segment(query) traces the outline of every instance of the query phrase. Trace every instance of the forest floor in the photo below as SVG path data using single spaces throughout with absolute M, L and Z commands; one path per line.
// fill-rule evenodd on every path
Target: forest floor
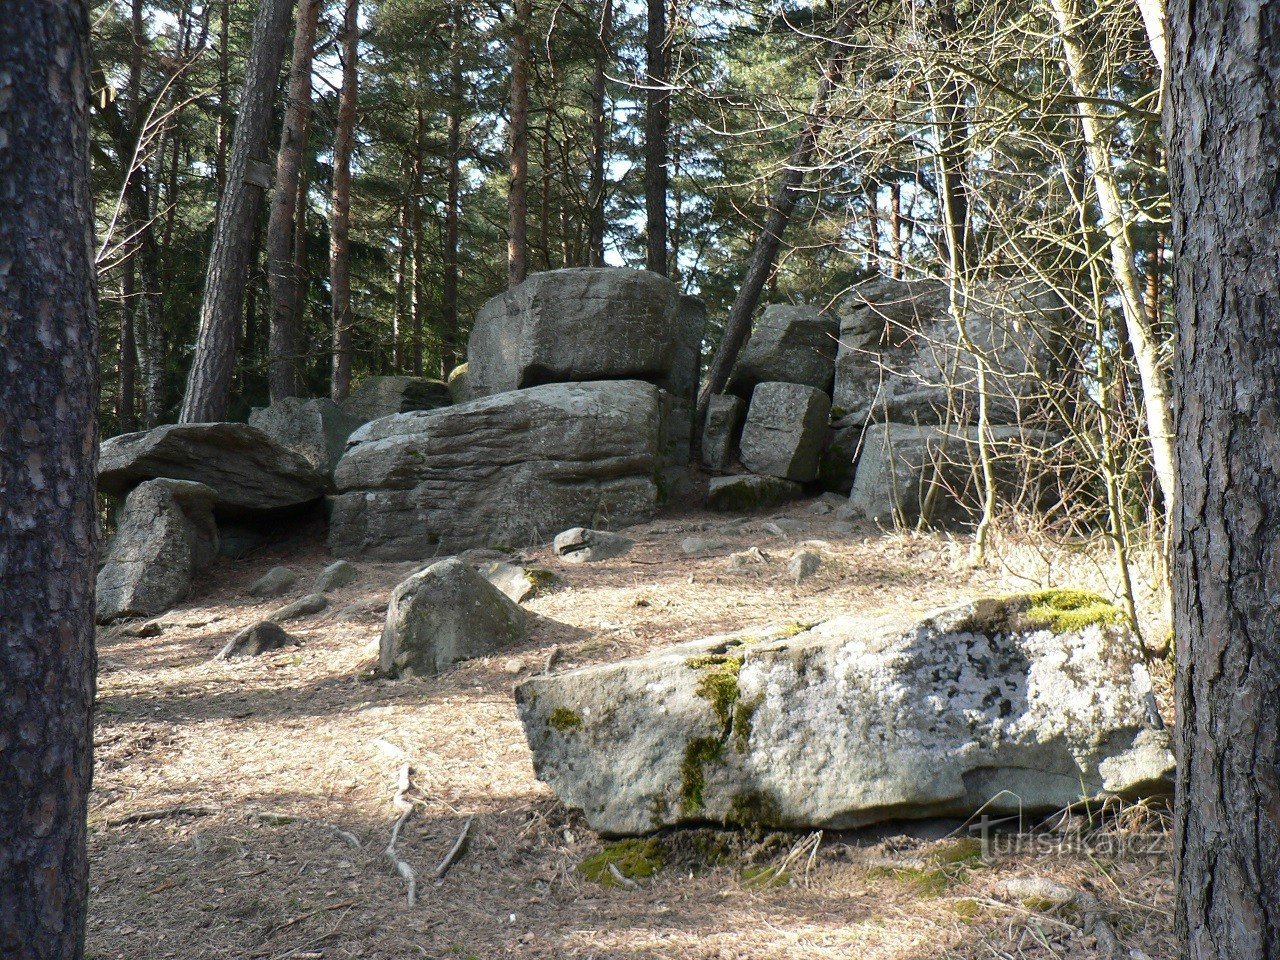
M 499 656 L 465 663 L 437 678 L 390 682 L 372 676 L 390 589 L 419 565 L 360 563 L 361 580 L 332 594 L 323 614 L 285 626 L 302 644 L 248 661 L 211 660 L 233 633 L 303 592 L 329 558 L 319 529 L 303 529 L 242 561 L 219 560 L 185 605 L 149 623 L 108 627 L 100 633 L 96 773 L 90 813 L 91 899 L 89 955 L 94 958 L 333 960 L 340 958 L 755 958 L 889 960 L 1092 957 L 1098 955 L 1088 915 L 1041 898 L 1009 895 L 1008 878 L 1044 878 L 1093 894 L 1130 957 L 1172 956 L 1170 842 L 1164 813 L 1141 806 L 1121 811 L 1080 834 L 1080 816 L 974 853 L 963 825 L 924 822 L 845 834 L 747 836 L 710 830 L 672 832 L 659 837 L 663 869 L 631 890 L 587 881 L 577 866 L 605 844 L 536 781 L 511 694 L 514 682 L 541 670 L 554 646 L 557 669 L 619 659 L 670 643 L 769 623 L 818 620 L 849 611 L 921 612 L 977 595 L 1049 585 L 1103 586 L 1107 560 L 1087 547 L 1004 541 L 983 569 L 968 563 L 968 541 L 941 534 L 895 534 L 835 523 L 809 500 L 767 517 L 740 519 L 690 510 L 627 530 L 639 543 L 627 556 L 586 566 L 561 563 L 547 548 L 526 551 L 526 558 L 557 573 L 557 585 L 526 605 L 539 616 L 526 644 Z M 397 848 L 419 877 L 416 906 L 384 853 L 399 813 L 392 801 L 405 765 L 411 770 L 413 809 Z M 276 564 L 298 572 L 298 589 L 279 600 L 255 601 L 247 587 Z M 787 558 L 805 540 L 825 541 L 819 575 L 796 587 L 786 573 Z M 471 817 L 471 843 L 441 883 L 431 876 Z M 728 555 L 755 546 L 770 560 L 733 573 Z M 687 556 L 679 545 L 691 535 L 725 543 Z M 1163 635 L 1163 624 L 1145 622 L 1147 636 Z

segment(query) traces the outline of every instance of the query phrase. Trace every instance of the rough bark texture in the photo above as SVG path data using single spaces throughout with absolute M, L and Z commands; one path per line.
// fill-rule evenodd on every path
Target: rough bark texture
M 343 81 L 340 94 L 335 135 L 333 184 L 330 226 L 330 283 L 332 304 L 333 346 L 331 396 L 336 402 L 345 399 L 350 391 L 352 367 L 353 321 L 351 301 L 349 225 L 350 221 L 351 173 L 358 94 L 358 0 L 346 0 L 342 40 Z
M 271 403 L 297 395 L 299 387 L 298 357 L 300 341 L 296 297 L 297 274 L 294 262 L 294 235 L 297 222 L 300 176 L 310 121 L 312 89 L 312 65 L 320 0 L 301 0 L 296 21 L 287 103 L 276 166 L 276 177 L 268 227 L 267 250 L 267 275 L 270 304 L 269 360 L 268 377 Z
M 670 61 L 666 9 L 667 0 L 648 0 L 646 44 L 646 101 L 644 136 L 647 256 L 647 270 L 666 276 L 668 271 L 667 230 L 669 109 L 670 105 L 669 77 Z
M 1177 0 L 1170 5 L 1169 97 L 1165 128 L 1171 171 L 1178 349 L 1175 389 L 1180 495 L 1174 533 L 1176 552 L 1174 601 L 1177 668 L 1179 785 L 1175 822 L 1178 859 L 1177 922 L 1183 960 L 1271 960 L 1280 956 L 1280 688 L 1280 622 L 1275 613 L 1280 589 L 1280 493 L 1275 470 L 1280 458 L 1280 201 L 1275 184 L 1276 157 L 1280 154 L 1280 117 L 1275 108 L 1275 90 L 1280 87 L 1280 4 L 1271 0 L 1234 0 L 1216 5 Z
M 592 156 L 588 194 L 590 220 L 588 246 L 588 266 L 598 267 L 604 265 L 606 188 L 606 166 L 610 125 L 607 110 L 607 71 L 612 58 L 613 0 L 603 0 L 593 76 L 592 99 Z
M 237 118 L 230 149 L 226 186 L 221 200 L 207 271 L 198 337 L 180 418 L 182 422 L 211 422 L 225 419 L 235 365 L 244 296 L 252 259 L 254 230 L 263 190 L 249 182 L 252 164 L 263 163 L 274 109 L 275 96 L 294 0 L 260 0 L 243 84 L 237 107 Z
M 450 72 L 450 93 L 447 138 L 447 154 L 448 166 L 446 194 L 444 262 L 442 285 L 442 351 L 441 374 L 446 377 L 459 361 L 458 315 L 459 259 L 459 240 L 461 137 L 464 83 L 461 45 L 463 28 L 461 3 L 455 1 L 451 7 Z
M 94 488 L 98 355 L 88 137 L 89 83 L 88 6 L 85 0 L 7 0 L 0 21 L 0 338 L 0 956 L 22 960 L 76 960 L 83 956 L 87 897 L 86 814 L 91 775 L 91 713 L 94 689 L 93 589 L 97 544 Z
M 509 142 L 508 247 L 509 287 L 515 287 L 526 279 L 528 268 L 527 209 L 528 132 L 529 95 L 531 50 L 529 30 L 532 13 L 532 0 L 515 0 L 511 55 L 512 59 L 508 135 Z

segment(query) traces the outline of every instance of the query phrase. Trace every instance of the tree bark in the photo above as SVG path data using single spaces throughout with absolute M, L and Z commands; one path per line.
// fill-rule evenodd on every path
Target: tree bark
M 1173 0 L 1169 15 L 1168 98 L 1164 129 L 1170 164 L 1177 346 L 1175 381 L 1179 494 L 1174 526 L 1174 633 L 1177 653 L 1178 781 L 1175 816 L 1177 863 L 1176 924 L 1182 960 L 1272 960 L 1280 955 L 1280 676 L 1280 623 L 1275 601 L 1280 592 L 1280 487 L 1276 472 L 1280 434 L 1280 199 L 1273 186 L 1275 159 L 1280 153 L 1280 117 L 1273 106 L 1280 83 L 1280 5 L 1270 0 L 1236 0 L 1215 4 Z
M 274 107 L 276 91 L 294 0 L 260 0 L 230 151 L 226 187 L 221 200 L 207 272 L 196 346 L 180 418 L 181 422 L 207 422 L 225 419 L 236 360 L 238 335 L 251 257 L 254 227 L 263 190 L 249 181 L 252 165 L 263 163 Z
M 268 226 L 267 249 L 267 276 L 270 305 L 269 358 L 268 377 L 271 403 L 297 395 L 299 390 L 298 353 L 300 343 L 295 290 L 297 279 L 294 261 L 294 235 L 296 227 L 300 173 L 307 141 L 311 110 L 312 86 L 312 67 L 320 0 L 300 0 L 296 21 L 286 109 L 276 164 L 276 176 Z
M 125 262 L 121 279 L 121 306 L 118 348 L 118 385 L 116 401 L 116 416 L 119 429 L 123 434 L 137 430 L 137 346 L 135 340 L 135 315 L 137 311 L 137 299 L 134 264 L 131 258 Z
M 1175 473 L 1174 430 L 1165 376 L 1165 365 L 1147 317 L 1128 224 L 1114 175 L 1110 149 L 1096 105 L 1086 99 L 1095 95 L 1087 62 L 1076 32 L 1079 26 L 1078 0 L 1051 0 L 1060 31 L 1064 57 L 1077 101 L 1077 109 L 1105 232 L 1108 238 L 1112 269 L 1121 302 L 1122 311 L 1142 385 L 1147 429 L 1156 476 L 1168 518 L 1175 516 L 1177 480 Z
M 343 81 L 340 94 L 335 135 L 333 183 L 330 228 L 330 284 L 332 305 L 333 349 L 331 396 L 336 402 L 346 399 L 351 386 L 353 342 L 353 321 L 351 301 L 349 228 L 350 224 L 351 161 L 353 151 L 358 93 L 358 0 L 346 0 L 342 40 Z
M 94 696 L 94 583 L 97 555 L 96 479 L 99 366 L 89 142 L 89 12 L 86 0 L 7 0 L 0 22 L 0 54 L 5 90 L 0 111 L 0 332 L 0 632 L 0 955 L 18 960 L 79 960 L 84 955 L 88 882 L 86 846 L 88 800 L 92 771 L 92 707 Z
M 529 34 L 532 14 L 532 0 L 515 0 L 511 45 L 511 70 L 508 138 L 509 142 L 508 247 L 509 286 L 514 287 L 523 282 L 528 273 L 527 202 L 528 152 L 528 123 L 531 63 L 531 47 Z
M 670 118 L 670 47 L 667 23 L 666 0 L 648 0 L 646 34 L 646 105 L 644 121 L 644 159 L 646 216 L 647 270 L 666 276 L 668 271 L 667 231 L 668 172 L 668 145 Z
M 720 344 L 698 396 L 693 445 L 698 445 L 712 394 L 723 392 L 739 353 L 750 336 L 752 319 L 762 292 L 772 273 L 783 234 L 798 201 L 806 170 L 810 167 L 816 153 L 820 133 L 827 120 L 829 103 L 832 93 L 843 77 L 848 60 L 843 44 L 851 29 L 851 19 L 845 16 L 839 22 L 832 38 L 828 41 L 824 71 L 799 138 L 777 184 L 763 228 L 754 245 L 745 276 L 730 310 Z
M 461 42 L 463 28 L 461 2 L 453 0 L 450 49 L 450 92 L 447 137 L 447 174 L 442 293 L 442 374 L 446 376 L 458 362 L 460 354 L 459 343 L 458 293 L 459 285 L 459 242 L 461 139 L 464 83 Z
M 592 138 L 589 196 L 590 227 L 588 245 L 588 266 L 597 267 L 604 265 L 606 186 L 605 181 L 609 126 L 607 111 L 607 71 L 612 56 L 613 0 L 602 0 L 601 19 L 593 75 L 592 100 Z

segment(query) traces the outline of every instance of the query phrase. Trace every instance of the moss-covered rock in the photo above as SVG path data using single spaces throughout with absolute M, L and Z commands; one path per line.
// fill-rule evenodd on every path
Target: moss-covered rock
M 623 886 L 614 874 L 614 870 L 627 880 L 634 881 L 652 878 L 665 866 L 663 849 L 657 838 L 643 839 L 628 839 L 609 844 L 603 850 L 583 860 L 578 867 L 579 872 L 588 879 L 607 887 Z

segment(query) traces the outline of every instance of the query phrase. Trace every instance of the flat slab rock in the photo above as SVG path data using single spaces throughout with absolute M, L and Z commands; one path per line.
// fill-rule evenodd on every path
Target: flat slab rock
M 305 458 L 275 441 L 260 429 L 241 423 L 168 424 L 146 432 L 126 434 L 109 439 L 101 445 L 98 478 L 99 492 L 110 495 L 122 495 L 146 480 L 162 478 L 193 481 L 207 485 L 215 493 L 214 510 L 220 516 L 235 517 L 297 507 L 320 500 L 328 486 L 325 477 L 312 468 Z
M 913 623 L 850 614 L 815 626 L 789 625 L 677 645 L 636 659 L 528 679 L 516 688 L 516 698 L 537 773 L 567 806 L 581 810 L 592 828 L 608 835 L 641 834 L 673 825 L 711 823 L 795 829 L 844 829 L 892 819 L 1047 811 L 1101 795 L 1146 796 L 1168 793 L 1174 762 L 1135 637 L 1114 606 L 1079 591 L 1046 591 L 961 605 Z
M 495 395 L 435 411 L 403 414 L 378 420 L 356 431 L 334 477 L 339 493 L 332 501 L 329 547 L 337 557 L 367 556 L 385 560 L 409 560 L 476 547 L 515 547 L 544 542 L 557 532 L 576 525 L 624 526 L 653 518 L 659 493 L 654 477 L 659 465 L 660 407 L 657 387 L 637 381 L 605 381 L 588 383 L 552 384 Z

